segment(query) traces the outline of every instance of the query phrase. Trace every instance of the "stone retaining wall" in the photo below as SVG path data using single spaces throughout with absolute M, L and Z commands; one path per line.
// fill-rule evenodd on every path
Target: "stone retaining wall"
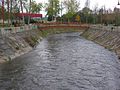
M 120 59 L 120 31 L 119 27 L 112 27 L 102 26 L 104 27 L 100 26 L 102 27 L 93 26 L 89 28 L 89 29 L 82 33 L 82 36 L 89 40 L 90 40 L 99 44 L 110 50 L 116 52 Z
M 37 41 L 40 37 L 38 29 L 36 25 L 29 25 L 29 26 L 13 27 L 5 28 L 1 28 L 0 31 L 0 63 L 3 62 L 5 62 L 5 60 L 8 61 L 14 59 L 14 58 L 26 53 L 30 51 L 34 45 L 37 45 L 35 44 L 39 41 Z

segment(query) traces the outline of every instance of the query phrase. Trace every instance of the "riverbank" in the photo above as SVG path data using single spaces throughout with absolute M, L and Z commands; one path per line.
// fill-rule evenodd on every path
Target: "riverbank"
M 15 58 L 29 52 L 30 51 L 34 48 L 35 45 L 36 47 L 37 43 L 38 43 L 42 40 L 41 39 L 51 34 L 57 34 L 67 32 L 81 32 L 81 30 L 77 29 L 72 29 L 74 28 L 70 29 L 62 28 L 56 29 L 58 28 L 43 30 L 42 31 L 40 27 L 36 29 L 26 30 L 24 30 L 20 32 L 19 31 L 15 33 L 11 33 L 11 30 L 8 34 L 8 30 L 7 32 L 2 32 L 4 33 L 0 35 L 0 63 L 7 62 L 5 61 L 10 61 Z
M 13 59 L 30 51 L 31 51 L 35 44 L 38 43 L 38 39 L 41 39 L 37 30 L 32 30 L 28 31 L 25 31 L 17 33 L 14 33 L 6 35 L 1 36 L 0 41 L 0 52 L 1 50 L 0 56 L 1 58 L 0 63 L 1 63 L 12 60 Z
M 115 52 L 118 56 L 120 59 L 120 30 L 119 32 L 120 29 L 117 27 L 112 27 L 102 26 L 98 26 L 94 27 L 96 26 L 91 26 L 90 28 L 80 35 L 82 36 L 89 40 L 90 40 L 98 44 L 99 44 L 108 49 L 111 51 Z

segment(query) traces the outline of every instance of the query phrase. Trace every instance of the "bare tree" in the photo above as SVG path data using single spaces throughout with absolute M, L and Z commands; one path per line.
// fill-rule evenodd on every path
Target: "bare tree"
M 85 7 L 90 8 L 90 0 L 86 0 L 85 5 Z
M 66 16 L 68 20 L 69 23 L 69 20 L 74 14 L 78 12 L 80 4 L 77 0 L 67 0 L 65 1 L 64 2 L 65 8 L 67 12 Z
M 79 9 L 80 3 L 76 0 L 67 0 L 63 2 L 65 3 L 64 4 L 66 8 L 67 12 L 73 12 L 73 13 L 78 11 Z
M 98 11 L 98 4 L 96 3 L 93 9 L 94 20 L 94 24 L 96 24 L 96 22 Z
M 10 10 L 9 5 L 10 7 L 10 2 L 11 1 L 7 0 L 7 4 L 8 16 L 8 26 L 10 26 Z

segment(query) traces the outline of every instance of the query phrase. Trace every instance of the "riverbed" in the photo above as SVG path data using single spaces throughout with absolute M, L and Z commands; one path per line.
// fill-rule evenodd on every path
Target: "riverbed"
M 32 51 L 26 54 L 19 57 L 8 63 L 0 64 L 0 90 L 120 90 L 120 63 L 116 54 L 112 52 L 109 51 L 103 47 L 99 45 L 87 40 L 82 37 L 81 37 L 79 33 L 63 33 L 65 34 L 60 34 L 50 35 L 42 40 Z

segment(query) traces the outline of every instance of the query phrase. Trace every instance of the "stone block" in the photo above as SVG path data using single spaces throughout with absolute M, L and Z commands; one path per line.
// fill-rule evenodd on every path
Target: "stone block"
M 5 55 L 14 55 L 14 51 L 10 49 L 7 49 L 3 51 L 7 54 Z
M 11 48 L 6 44 L 2 44 L 1 46 L 0 44 L 0 48 L 4 50 L 9 49 L 7 48 Z

